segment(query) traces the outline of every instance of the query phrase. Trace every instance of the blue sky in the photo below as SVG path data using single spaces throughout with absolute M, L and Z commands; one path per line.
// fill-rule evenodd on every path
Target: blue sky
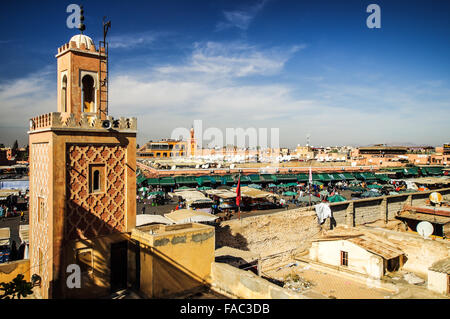
M 152 139 L 170 137 L 172 130 L 178 127 L 190 128 L 194 120 L 203 120 L 203 128 L 280 128 L 280 145 L 290 147 L 306 143 L 306 135 L 310 133 L 312 145 L 366 145 L 374 143 L 407 143 L 437 145 L 450 141 L 450 1 L 380 1 L 376 0 L 294 1 L 269 0 L 251 1 L 113 1 L 89 1 L 84 2 L 86 33 L 98 43 L 102 36 L 102 17 L 106 16 L 113 22 L 109 36 L 110 48 L 110 113 L 114 116 L 138 116 L 138 143 Z M 56 50 L 79 31 L 66 28 L 66 6 L 76 1 L 17 1 L 1 3 L 0 20 L 0 109 L 3 115 L 0 119 L 1 141 L 10 145 L 17 137 L 21 145 L 27 142 L 26 129 L 29 117 L 56 110 Z M 381 29 L 370 29 L 366 27 L 367 5 L 377 3 L 381 9 Z

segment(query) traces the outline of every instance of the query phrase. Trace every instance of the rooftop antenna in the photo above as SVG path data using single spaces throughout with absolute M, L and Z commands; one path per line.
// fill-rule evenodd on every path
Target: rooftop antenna
M 108 94 L 109 72 L 108 61 L 109 55 L 108 44 L 106 41 L 107 34 L 111 26 L 111 21 L 106 21 L 106 16 L 104 16 L 102 21 L 103 23 L 103 41 L 100 41 L 99 46 L 99 50 L 103 49 L 104 55 L 105 53 L 105 58 L 100 60 L 99 68 L 99 72 L 101 81 L 101 86 L 100 90 L 103 95 L 101 93 L 100 104 L 100 110 L 103 110 L 101 106 L 103 103 L 105 106 L 105 110 L 103 111 L 107 116 L 108 112 Z
M 85 31 L 86 27 L 84 23 L 84 11 L 83 6 L 80 6 L 80 25 L 79 23 L 78 29 L 79 29 L 81 34 L 83 34 L 83 31 Z
M 105 22 L 106 16 L 104 16 L 103 19 L 103 42 L 106 43 L 106 37 L 108 32 L 111 27 L 111 21 L 109 21 Z

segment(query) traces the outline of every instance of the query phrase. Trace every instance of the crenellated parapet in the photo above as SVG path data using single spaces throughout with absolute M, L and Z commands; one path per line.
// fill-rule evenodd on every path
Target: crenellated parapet
M 73 113 L 68 113 L 52 112 L 35 117 L 30 119 L 30 123 L 29 132 L 32 132 L 53 129 L 59 130 L 63 129 L 88 130 L 113 131 L 128 132 L 137 132 L 137 118 L 135 117 L 130 118 L 120 117 L 119 119 L 115 119 L 111 116 L 107 116 L 107 120 L 102 120 L 96 115 L 89 115 L 82 113 L 81 119 L 77 121 Z

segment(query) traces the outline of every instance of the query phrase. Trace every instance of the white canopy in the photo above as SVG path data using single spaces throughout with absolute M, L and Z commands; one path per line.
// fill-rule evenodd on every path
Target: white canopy
M 157 215 L 140 214 L 136 215 L 136 227 L 144 225 L 153 224 L 167 224 L 169 225 L 174 223 L 174 222 L 164 217 L 165 216 Z
M 21 240 L 27 244 L 29 243 L 29 225 L 20 225 L 19 228 L 19 236 Z
M 218 217 L 212 214 L 197 210 L 186 209 L 182 209 L 163 215 L 167 218 L 177 224 L 191 223 L 196 222 L 210 222 L 216 220 Z
M 10 228 L 8 227 L 4 228 L 0 228 L 0 246 L 7 245 L 11 244 L 10 243 Z

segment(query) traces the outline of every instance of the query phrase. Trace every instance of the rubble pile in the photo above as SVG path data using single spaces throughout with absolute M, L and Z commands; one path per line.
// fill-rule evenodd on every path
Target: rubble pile
M 301 292 L 314 286 L 314 284 L 304 279 L 298 275 L 296 274 L 288 274 L 284 279 L 284 283 L 285 281 L 283 288 L 291 289 L 292 290 L 297 292 Z

